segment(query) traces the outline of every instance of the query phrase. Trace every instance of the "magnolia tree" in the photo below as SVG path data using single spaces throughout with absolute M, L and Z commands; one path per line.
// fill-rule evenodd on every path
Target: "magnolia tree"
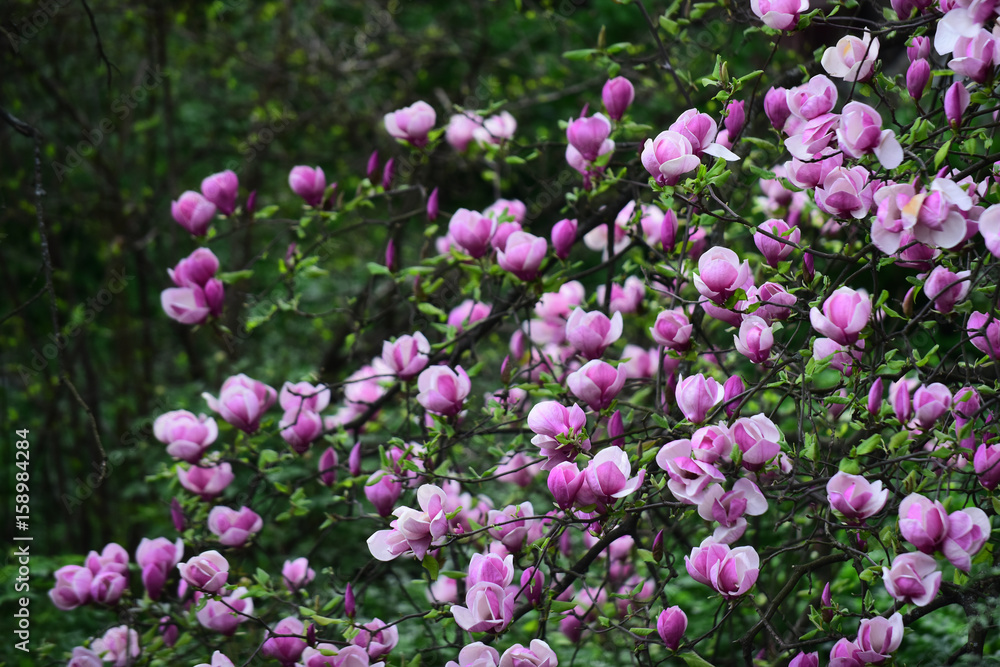
M 58 572 L 49 596 L 60 609 L 107 615 L 109 630 L 72 650 L 70 665 L 286 665 L 354 667 L 432 663 L 461 667 L 556 667 L 584 654 L 590 662 L 849 665 L 980 660 L 1000 647 L 995 633 L 1000 580 L 991 539 L 1000 475 L 1000 435 L 996 418 L 1000 321 L 996 320 L 1000 218 L 992 146 L 996 122 L 995 66 L 1000 64 L 1000 31 L 994 2 L 895 0 L 878 20 L 864 19 L 849 5 L 813 11 L 806 0 L 751 0 L 744 36 L 776 52 L 806 26 L 821 25 L 832 42 L 791 72 L 747 71 L 720 56 L 712 72 L 688 72 L 671 65 L 663 40 L 702 20 L 711 2 L 684 13 L 677 3 L 650 28 L 658 50 L 654 68 L 619 44 L 570 54 L 612 72 L 603 89 L 584 92 L 584 112 L 558 126 L 566 141 L 532 144 L 503 107 L 438 109 L 423 100 L 384 115 L 384 129 L 399 149 L 384 165 L 376 153 L 357 191 L 341 192 L 319 166 L 291 166 L 287 185 L 302 201 L 302 212 L 284 219 L 228 170 L 205 178 L 199 191 L 179 192 L 170 213 L 191 235 L 192 253 L 172 267 L 161 299 L 165 316 L 226 344 L 283 315 L 345 324 L 354 340 L 376 324 L 363 308 L 309 307 L 312 280 L 330 270 L 327 240 L 381 225 L 388 229 L 385 258 L 359 258 L 370 274 L 367 290 L 352 302 L 406 312 L 409 325 L 393 333 L 368 363 L 333 371 L 342 381 L 237 373 L 203 393 L 203 409 L 161 413 L 154 424 L 163 457 L 149 463 L 151 478 L 174 490 L 172 535 L 150 534 L 137 545 L 110 544 Z M 530 219 L 525 202 L 501 198 L 446 211 L 462 195 L 427 179 L 431 160 L 462 160 L 502 186 L 499 174 L 550 154 L 576 172 L 561 191 L 563 219 Z M 264 223 L 286 224 L 296 240 L 276 262 L 282 295 L 252 317 L 241 315 L 258 273 L 224 266 L 224 238 Z M 356 569 L 331 568 L 331 549 L 297 551 L 298 536 L 361 534 L 367 542 L 333 539 L 338 549 L 364 552 L 368 564 Z M 664 119 L 629 81 L 653 75 L 693 102 Z M 269 531 L 282 531 L 285 551 L 266 554 L 274 569 L 252 567 Z M 401 610 L 379 619 L 368 609 Z

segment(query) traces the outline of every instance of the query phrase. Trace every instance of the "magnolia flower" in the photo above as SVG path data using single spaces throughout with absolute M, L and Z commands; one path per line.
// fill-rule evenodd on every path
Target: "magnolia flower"
M 821 60 L 821 64 L 829 75 L 850 82 L 858 80 L 864 81 L 870 77 L 879 52 L 879 41 L 877 37 L 873 39 L 867 29 L 863 39 L 850 35 L 843 36 L 835 46 L 826 49 Z

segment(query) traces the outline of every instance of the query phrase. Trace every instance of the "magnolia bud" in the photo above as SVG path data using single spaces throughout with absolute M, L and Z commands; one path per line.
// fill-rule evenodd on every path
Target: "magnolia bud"
M 311 647 L 315 648 L 317 644 L 316 625 L 311 623 L 308 628 L 306 632 L 306 638 L 307 644 Z
M 869 413 L 873 416 L 878 416 L 883 400 L 883 381 L 881 377 L 878 377 L 873 383 L 868 394 L 867 406 Z
M 319 478 L 320 483 L 328 487 L 332 486 L 336 480 L 336 468 L 338 464 L 338 458 L 336 452 L 333 447 L 329 447 L 319 458 L 318 468 L 320 473 Z
M 356 606 L 354 593 L 351 584 L 348 583 L 345 590 L 344 599 L 344 612 L 348 617 L 353 619 L 356 612 Z
M 804 252 L 802 261 L 803 267 L 803 274 L 807 281 L 811 282 L 815 276 L 814 259 L 812 254 L 808 252 Z
M 764 103 L 765 113 L 770 121 L 775 130 L 781 131 L 791 113 L 788 106 L 786 88 L 772 88 L 765 94 Z
M 385 253 L 385 266 L 391 271 L 393 271 L 395 266 L 396 253 L 394 240 L 390 238 L 387 245 Z
M 394 173 L 394 158 L 390 158 L 386 163 L 383 171 L 382 182 L 382 187 L 387 191 L 391 189 L 393 183 Z
M 606 108 L 611 119 L 616 121 L 621 119 L 628 107 L 633 102 L 635 93 L 633 85 L 625 77 L 616 77 L 607 81 L 602 90 L 602 100 Z
M 370 182 L 373 182 L 378 172 L 379 157 L 376 149 L 371 155 L 368 161 L 366 175 Z
M 744 103 L 741 99 L 740 101 L 730 101 L 726 108 L 728 114 L 724 121 L 725 128 L 728 132 L 730 139 L 736 137 L 743 128 L 745 121 L 745 114 Z
M 170 509 L 171 518 L 174 526 L 177 532 L 183 532 L 186 526 L 185 517 L 181 506 L 177 498 L 173 498 L 171 502 Z
M 361 474 L 361 443 L 359 442 L 354 445 L 349 455 L 348 465 L 349 467 L 349 474 L 352 476 L 357 476 Z
M 945 94 L 944 109 L 950 125 L 956 129 L 962 124 L 962 117 L 970 102 L 970 95 L 968 91 L 961 82 L 955 81 Z
M 572 219 L 565 219 L 558 222 L 552 227 L 551 238 L 556 255 L 560 259 L 565 260 L 569 255 L 572 247 L 576 240 L 577 229 L 578 225 L 577 221 Z
M 247 200 L 246 207 L 247 212 L 251 213 L 254 211 L 256 199 L 256 190 L 254 190 L 249 193 Z
M 916 102 L 920 100 L 930 78 L 931 69 L 929 63 L 923 59 L 917 59 L 912 62 L 906 72 L 906 84 L 907 90 L 912 99 Z
M 439 199 L 438 188 L 434 188 L 427 200 L 426 214 L 427 214 L 428 221 L 433 222 L 437 219 L 439 212 Z
M 825 622 L 829 623 L 833 617 L 833 613 L 832 609 L 833 605 L 829 582 L 827 582 L 821 595 L 822 616 Z
M 930 39 L 926 36 L 918 36 L 912 38 L 910 44 L 907 48 L 907 54 L 911 62 L 920 59 L 927 59 L 930 55 Z
M 623 448 L 624 446 L 624 440 L 622 436 L 624 432 L 622 417 L 620 410 L 616 410 L 611 417 L 607 428 L 608 432 L 608 436 L 612 439 L 611 445 L 616 447 Z
M 656 562 L 662 561 L 663 555 L 663 530 L 661 529 L 654 538 L 651 550 L 653 557 Z
M 724 385 L 724 407 L 727 417 L 731 419 L 736 412 L 740 402 L 736 398 L 745 391 L 745 384 L 739 376 L 735 375 L 727 379 Z
M 512 376 L 512 370 L 510 356 L 508 353 L 505 357 L 501 365 L 501 380 L 505 386 L 509 384 Z

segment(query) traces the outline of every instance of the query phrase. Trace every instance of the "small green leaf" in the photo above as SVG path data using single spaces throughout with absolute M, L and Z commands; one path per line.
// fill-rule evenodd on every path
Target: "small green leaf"
M 938 169 L 946 158 L 950 148 L 952 142 L 949 138 L 949 140 L 939 148 L 935 155 L 934 160 L 935 169 Z
M 699 655 L 693 651 L 679 654 L 679 656 L 685 663 L 689 667 L 714 667 L 713 665 L 705 660 Z
M 253 275 L 253 271 L 248 269 L 240 271 L 219 273 L 218 277 L 220 281 L 226 284 L 233 284 L 241 280 L 251 278 Z

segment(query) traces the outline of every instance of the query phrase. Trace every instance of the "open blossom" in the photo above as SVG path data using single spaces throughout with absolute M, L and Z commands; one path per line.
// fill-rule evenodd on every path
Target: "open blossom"
M 177 565 L 183 556 L 184 550 L 183 540 L 179 537 L 173 544 L 163 536 L 152 540 L 143 537 L 136 551 L 136 561 L 141 571 L 142 582 L 152 600 L 158 600 L 161 594 L 163 586 L 169 574 Z
M 387 341 L 383 342 L 382 359 L 400 380 L 407 381 L 411 380 L 418 375 L 427 365 L 429 361 L 430 345 L 425 336 L 421 332 L 417 332 L 412 335 L 404 335 L 391 342 Z
M 668 130 L 662 132 L 654 139 L 646 139 L 641 156 L 642 164 L 653 177 L 658 185 L 675 185 L 683 175 L 696 169 L 700 163 L 700 159 L 695 154 L 691 143 L 688 139 L 678 132 Z
M 362 630 L 351 640 L 353 644 L 364 649 L 372 660 L 376 660 L 389 654 L 398 643 L 398 631 L 396 626 L 387 626 L 385 622 L 377 618 L 362 625 Z
M 888 497 L 889 489 L 883 489 L 881 481 L 870 482 L 860 475 L 852 475 L 841 471 L 834 475 L 829 481 L 826 488 L 828 501 L 832 509 L 851 522 L 862 522 L 879 512 L 886 504 Z
M 598 359 L 608 347 L 620 338 L 623 328 L 623 322 L 621 313 L 616 311 L 610 319 L 599 311 L 584 312 L 581 308 L 576 308 L 568 318 L 566 324 L 566 337 L 569 343 L 584 356 L 590 359 Z
M 490 116 L 482 120 L 482 125 L 472 128 L 472 136 L 480 145 L 493 144 L 498 145 L 507 140 L 512 139 L 517 128 L 517 121 L 508 111 L 504 111 L 499 114 Z
M 56 585 L 47 593 L 55 606 L 61 610 L 70 610 L 89 602 L 91 598 L 91 586 L 93 579 L 93 574 L 88 568 L 74 565 L 68 565 L 58 569 L 55 573 Z
M 749 591 L 756 581 L 759 574 L 759 557 L 753 547 L 746 546 L 732 549 L 727 545 L 714 542 L 709 538 L 693 549 L 690 555 L 685 557 L 685 563 L 688 573 L 697 581 L 711 587 L 728 599 L 735 599 Z
M 699 271 L 694 276 L 694 283 L 699 292 L 708 299 L 719 305 L 723 304 L 739 289 L 746 289 L 752 286 L 752 278 L 748 261 L 744 259 L 741 265 L 738 255 L 730 249 L 722 246 L 715 246 L 704 253 L 699 259 L 698 267 Z
M 994 65 L 1000 60 L 1000 50 L 997 43 L 997 35 L 981 27 L 973 36 L 962 35 L 956 40 L 953 49 L 953 58 L 948 63 L 948 67 L 957 74 L 968 77 L 980 84 L 985 83 L 994 69 Z
M 889 129 L 881 130 L 882 118 L 875 109 L 865 104 L 852 101 L 845 105 L 841 113 L 841 121 L 836 131 L 839 147 L 850 157 L 859 158 L 868 153 L 874 153 L 884 167 L 890 169 L 897 167 L 902 161 L 903 156 L 902 149 L 893 131 Z
M 195 464 L 202 456 L 204 452 L 218 437 L 218 428 L 214 419 L 201 414 L 197 416 L 187 410 L 176 410 L 161 415 L 155 420 L 153 428 L 154 436 L 161 442 L 167 445 L 167 453 L 176 458 Z
M 451 115 L 445 134 L 446 141 L 456 150 L 461 151 L 465 151 L 473 140 L 475 131 L 481 127 L 483 119 L 479 116 L 465 113 Z
M 489 316 L 492 310 L 491 305 L 467 299 L 450 311 L 447 321 L 448 326 L 454 326 L 460 333 L 466 328 Z
M 865 663 L 881 663 L 888 659 L 900 646 L 904 632 L 902 615 L 897 612 L 887 619 L 880 616 L 862 620 L 859 625 L 858 635 L 855 644 L 861 650 L 856 656 Z
M 196 618 L 203 627 L 217 632 L 225 636 L 232 636 L 239 624 L 250 620 L 254 609 L 253 599 L 247 596 L 248 591 L 246 587 L 240 586 L 227 595 L 218 600 L 212 599 L 208 600 L 202 608 L 196 612 Z M 200 592 L 195 595 L 196 600 L 200 599 L 202 594 Z
M 225 421 L 248 433 L 253 433 L 258 430 L 262 416 L 277 400 L 277 392 L 272 387 L 250 378 L 244 374 L 229 377 L 223 384 L 218 398 L 206 393 L 202 394 L 211 409 L 221 415 Z
M 988 356 L 995 359 L 1000 355 L 1000 321 L 990 314 L 974 311 L 970 315 L 967 325 L 967 331 L 972 345 Z
M 486 517 L 486 524 L 489 529 L 489 535 L 502 543 L 503 547 L 510 552 L 518 552 L 522 550 L 529 538 L 530 531 L 539 525 L 537 520 L 526 518 L 534 516 L 534 512 L 532 504 L 526 501 L 518 505 L 509 505 L 500 510 L 489 510 Z
M 304 556 L 293 560 L 286 560 L 282 568 L 282 579 L 287 589 L 291 592 L 302 588 L 310 583 L 315 577 L 315 571 L 309 565 L 308 561 Z
M 566 383 L 573 395 L 587 404 L 591 409 L 596 411 L 603 410 L 609 407 L 611 403 L 621 390 L 627 377 L 625 370 L 620 365 L 617 369 L 602 360 L 596 359 L 590 361 L 566 378 Z
M 916 421 L 919 426 L 924 429 L 930 429 L 940 417 L 948 412 L 951 407 L 952 396 L 950 390 L 944 385 L 940 383 L 933 383 L 929 385 L 921 385 L 913 395 L 912 404 Z
M 321 413 L 329 404 L 330 400 L 330 389 L 322 385 L 313 385 L 307 382 L 290 383 L 286 382 L 282 387 L 278 397 L 278 403 L 285 412 L 292 411 L 307 410 Z
M 261 654 L 278 661 L 285 667 L 291 667 L 299 659 L 307 645 L 304 637 L 304 625 L 300 620 L 294 617 L 286 617 L 278 622 L 272 631 L 273 635 L 298 635 L 296 636 L 269 636 L 261 647 Z
M 675 401 L 686 418 L 693 423 L 702 423 L 707 417 L 709 412 L 722 401 L 724 394 L 724 387 L 713 378 L 700 374 L 679 379 L 675 391 Z
M 982 548 L 991 535 L 991 525 L 988 516 L 980 508 L 972 507 L 950 513 L 948 520 L 948 532 L 941 549 L 948 560 L 957 568 L 965 572 L 969 572 L 971 565 L 971 560 Z
M 641 468 L 635 477 L 630 478 L 631 468 L 627 455 L 621 448 L 612 446 L 601 450 L 589 463 L 585 471 L 587 482 L 597 499 L 603 502 L 609 502 L 615 498 L 622 498 L 635 492 L 641 485 L 645 477 L 645 470 Z
M 524 281 L 533 280 L 537 275 L 541 263 L 548 251 L 548 244 L 544 238 L 535 236 L 526 232 L 516 231 L 510 235 L 504 248 L 498 251 L 497 262 L 500 267 Z
M 814 75 L 806 83 L 788 90 L 784 93 L 786 106 L 788 112 L 806 121 L 830 113 L 835 106 L 838 99 L 837 86 L 824 75 Z
M 841 78 L 849 82 L 866 80 L 871 76 L 875 61 L 879 53 L 879 41 L 877 37 L 873 39 L 867 29 L 863 39 L 850 35 L 843 36 L 835 46 L 826 49 L 821 60 L 821 64 L 829 75 L 836 78 Z
M 742 453 L 742 466 L 748 470 L 755 471 L 760 470 L 767 463 L 780 453 L 780 445 L 781 433 L 775 424 L 763 414 L 758 414 L 751 417 L 738 419 L 732 428 L 731 432 L 733 440 L 739 447 Z
M 221 543 L 227 546 L 243 546 L 253 535 L 261 530 L 263 522 L 261 517 L 250 509 L 244 506 L 237 511 L 225 506 L 217 506 L 209 513 L 208 522 L 209 530 L 216 535 Z
M 659 312 L 653 327 L 650 327 L 650 332 L 653 339 L 658 344 L 677 351 L 683 351 L 688 348 L 693 326 L 687 316 L 681 308 L 670 309 Z
M 752 11 L 766 25 L 777 30 L 790 30 L 796 26 L 800 15 L 809 9 L 809 0 L 751 0 L 750 6 Z
M 692 458 L 693 448 L 690 440 L 684 439 L 670 442 L 660 448 L 656 456 L 656 461 L 659 467 L 668 473 L 669 479 L 667 485 L 672 495 L 679 500 L 688 504 L 698 505 L 703 499 L 710 485 L 724 481 L 725 477 L 714 465 L 706 460 Z
M 438 545 L 448 532 L 448 521 L 444 507 L 448 497 L 444 490 L 434 485 L 426 484 L 417 489 L 418 510 L 403 506 L 395 509 L 393 515 L 397 517 L 391 524 L 391 529 L 376 532 L 367 541 L 370 552 L 378 560 L 389 561 L 407 552 L 412 552 L 417 559 L 422 559 L 430 547 Z
M 417 400 L 429 412 L 447 417 L 457 415 L 461 410 L 465 400 L 471 389 L 471 382 L 467 374 L 461 366 L 457 366 L 455 371 L 446 366 L 433 366 L 422 371 L 418 378 L 418 391 Z
M 837 167 L 830 171 L 821 186 L 817 188 L 814 195 L 817 206 L 825 212 L 836 217 L 844 218 L 853 217 L 860 220 L 868 215 L 873 203 L 872 184 L 869 180 L 870 173 L 861 165 L 850 168 Z
M 966 270 L 955 273 L 942 266 L 937 266 L 925 280 L 924 289 L 925 293 L 930 300 L 934 301 L 934 306 L 937 311 L 946 314 L 950 313 L 956 304 L 964 300 L 970 291 L 971 285 L 969 279 L 972 273 Z
M 490 240 L 494 233 L 497 224 L 495 220 L 478 212 L 460 208 L 453 214 L 448 226 L 449 235 L 457 245 L 474 258 L 479 258 L 485 255 L 490 248 Z
M 204 500 L 210 500 L 221 494 L 235 478 L 231 466 L 227 461 L 222 463 L 203 466 L 192 466 L 186 469 L 180 465 L 177 469 L 178 480 L 185 489 L 200 496 Z
M 597 113 L 590 117 L 582 117 L 570 120 L 566 132 L 569 143 L 579 152 L 583 159 L 589 162 L 595 161 L 601 153 L 607 152 L 604 148 L 612 129 L 610 121 L 603 114 Z
M 589 439 L 580 439 L 586 425 L 586 416 L 583 410 L 576 404 L 568 408 L 555 401 L 544 401 L 535 405 L 529 413 L 527 419 L 528 427 L 536 434 L 532 439 L 532 443 L 540 448 L 542 455 L 548 459 L 542 466 L 542 470 L 551 470 L 561 462 L 574 460 L 579 450 L 589 451 L 591 446 Z M 556 439 L 562 435 L 570 444 L 562 444 Z
M 239 183 L 237 175 L 232 170 L 226 170 L 206 177 L 201 184 L 201 191 L 205 198 L 215 205 L 223 215 L 230 215 L 234 212 Z
M 708 487 L 698 507 L 698 513 L 705 521 L 717 521 L 720 525 L 713 535 L 713 539 L 721 543 L 731 544 L 743 536 L 747 526 L 747 522 L 743 515 L 760 516 L 768 510 L 768 503 L 758 487 L 750 479 L 742 478 L 735 482 L 731 491 L 726 492 L 721 484 L 713 484 Z
M 559 662 L 556 654 L 544 640 L 533 639 L 527 647 L 520 644 L 514 644 L 503 653 L 498 663 L 499 667 L 558 667 Z
M 755 233 L 753 239 L 756 246 L 764 256 L 770 266 L 777 268 L 779 262 L 787 258 L 793 252 L 801 237 L 801 232 L 798 227 L 790 225 L 783 220 L 775 219 L 770 219 L 760 224 L 757 229 L 768 232 L 770 236 L 759 231 Z
M 857 342 L 861 332 L 867 325 L 871 315 L 872 306 L 870 297 L 862 291 L 843 286 L 838 289 L 822 303 L 822 312 L 814 306 L 810 312 L 810 321 L 816 331 L 841 344 L 852 344 Z
M 511 622 L 513 614 L 514 595 L 507 596 L 503 588 L 496 584 L 488 582 L 480 582 L 469 588 L 466 594 L 465 606 L 452 606 L 451 611 L 456 623 L 463 629 L 469 632 L 483 632 L 488 631 L 499 632 L 506 628 Z
M 744 318 L 740 326 L 738 334 L 734 336 L 734 344 L 738 352 L 754 363 L 759 364 L 768 360 L 774 341 L 771 325 L 760 317 L 755 315 L 751 315 Z
M 186 562 L 177 565 L 182 578 L 194 587 L 210 593 L 215 593 L 222 589 L 226 584 L 228 576 L 229 566 L 228 562 L 218 551 L 210 550 L 193 557 Z
M 473 642 L 463 647 L 460 651 L 458 657 L 458 661 L 450 661 L 446 663 L 445 667 L 498 667 L 500 654 L 497 650 L 481 642 Z
M 890 596 L 904 603 L 911 603 L 917 606 L 926 606 L 936 595 L 940 586 L 942 575 L 934 558 L 921 552 L 900 554 L 893 560 L 891 569 L 883 566 L 883 581 Z
M 207 231 L 216 212 L 216 206 L 198 192 L 186 191 L 175 201 L 171 202 L 171 213 L 174 220 L 194 236 L 204 236 Z
M 949 525 L 948 514 L 940 501 L 932 501 L 916 492 L 906 497 L 899 506 L 899 526 L 902 536 L 923 553 L 932 554 L 942 546 L 948 533 Z
M 384 115 L 384 124 L 388 133 L 395 138 L 406 141 L 417 147 L 426 146 L 428 139 L 428 134 L 436 122 L 436 114 L 433 108 L 425 102 L 419 101 L 410 106 Z
M 112 667 L 125 667 L 133 663 L 135 658 L 140 655 L 139 638 L 137 631 L 124 625 L 108 629 L 104 635 L 93 642 L 90 648 L 106 663 L 111 663 Z

